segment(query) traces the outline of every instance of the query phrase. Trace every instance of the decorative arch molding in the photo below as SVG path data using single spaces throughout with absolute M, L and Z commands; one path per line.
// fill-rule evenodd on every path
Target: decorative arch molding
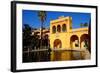
M 81 46 L 80 44 L 81 48 L 87 48 L 87 50 L 90 45 L 89 39 L 90 39 L 89 35 L 87 34 L 82 34 L 80 38 L 80 42 Z
M 54 44 L 53 42 L 54 48 L 62 48 L 62 43 L 60 39 L 58 39 L 54 40 Z
M 76 35 L 72 35 L 70 38 L 70 44 L 72 49 L 79 47 L 79 37 Z

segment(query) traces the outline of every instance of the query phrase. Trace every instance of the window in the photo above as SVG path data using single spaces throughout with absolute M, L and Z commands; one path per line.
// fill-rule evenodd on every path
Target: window
M 56 33 L 56 27 L 54 25 L 52 28 L 52 33 Z
M 66 24 L 63 24 L 62 27 L 62 31 L 65 32 L 66 30 Z
M 61 32 L 61 26 L 59 24 L 57 27 L 57 31 L 60 32 Z

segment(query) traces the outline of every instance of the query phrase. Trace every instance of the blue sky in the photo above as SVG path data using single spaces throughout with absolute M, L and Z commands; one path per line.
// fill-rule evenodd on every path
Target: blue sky
M 64 17 L 69 16 L 73 17 L 72 18 L 72 28 L 80 28 L 80 24 L 83 23 L 88 23 L 88 25 L 91 18 L 91 14 L 89 13 L 81 13 L 77 12 L 79 13 L 73 12 L 59 12 L 47 11 L 47 18 L 44 24 L 46 25 L 43 25 L 47 28 L 49 28 L 50 24 L 50 20 L 52 19 L 52 20 L 56 19 L 61 16 L 66 16 Z M 22 13 L 22 22 L 23 26 L 25 24 L 27 24 L 34 28 L 40 28 L 41 22 L 38 16 L 38 12 L 37 14 L 38 11 L 30 10 L 23 10 Z

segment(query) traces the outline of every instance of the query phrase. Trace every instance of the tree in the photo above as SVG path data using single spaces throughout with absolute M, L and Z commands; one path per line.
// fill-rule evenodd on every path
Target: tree
M 40 17 L 41 25 L 41 43 L 40 41 L 41 45 L 41 49 L 42 47 L 42 39 L 43 35 L 42 37 L 43 33 L 43 28 L 44 22 L 46 19 L 46 11 L 39 11 L 38 14 L 39 19 Z
M 39 36 L 37 35 L 38 34 L 33 31 L 34 33 L 34 35 L 32 35 L 32 49 L 36 49 L 34 48 L 38 49 L 40 45 L 40 43 Z
M 80 25 L 80 27 L 87 27 L 88 25 L 87 21 L 86 23 L 83 24 L 82 22 Z
M 40 44 L 40 42 L 39 37 L 35 31 L 36 31 L 36 28 L 31 28 L 28 24 L 24 24 L 23 29 L 23 51 L 27 51 L 27 53 L 23 53 L 23 62 L 28 62 L 39 61 L 39 57 L 38 57 L 36 52 L 28 52 L 31 51 L 39 48 Z M 33 31 L 34 34 L 32 34 Z M 29 50 L 30 51 L 28 51 L 28 50 Z
M 88 26 L 88 23 L 84 23 L 84 27 Z
M 24 24 L 23 29 L 23 48 L 26 47 L 27 47 L 31 46 L 31 42 L 32 38 L 31 37 L 32 29 L 28 24 Z
M 32 36 L 31 38 L 32 29 L 28 24 L 24 24 L 23 27 L 23 62 L 30 62 L 32 59 L 30 55 L 30 52 L 28 52 L 32 49 L 31 48 Z M 24 51 L 27 51 L 27 53 L 24 53 Z

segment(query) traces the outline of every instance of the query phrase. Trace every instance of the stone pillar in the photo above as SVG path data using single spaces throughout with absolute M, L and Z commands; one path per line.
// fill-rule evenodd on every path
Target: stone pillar
M 81 41 L 80 37 L 78 37 L 79 39 L 79 47 L 81 50 Z

